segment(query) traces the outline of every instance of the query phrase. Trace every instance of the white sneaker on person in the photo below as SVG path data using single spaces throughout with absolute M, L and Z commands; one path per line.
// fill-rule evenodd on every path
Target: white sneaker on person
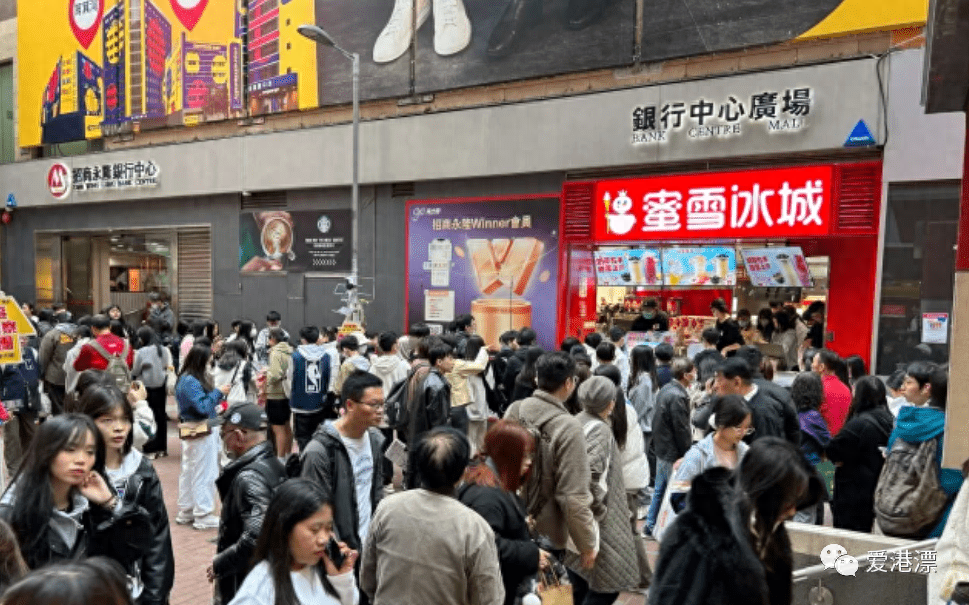
M 194 516 L 191 510 L 187 511 L 179 511 L 175 518 L 175 523 L 181 525 L 188 525 L 194 523 Z
M 434 49 L 437 54 L 443 56 L 453 55 L 463 50 L 469 45 L 471 38 L 471 25 L 462 0 L 433 0 L 433 10 L 435 26 L 434 39 Z
M 431 11 L 431 0 L 417 0 L 417 26 L 412 28 L 414 0 L 396 0 L 390 19 L 376 40 L 373 53 L 373 59 L 375 63 L 388 63 L 394 61 L 406 52 L 411 43 L 413 32 L 419 29 L 427 20 Z
M 219 518 L 211 514 L 209 514 L 195 520 L 192 527 L 199 530 L 218 529 L 220 520 Z

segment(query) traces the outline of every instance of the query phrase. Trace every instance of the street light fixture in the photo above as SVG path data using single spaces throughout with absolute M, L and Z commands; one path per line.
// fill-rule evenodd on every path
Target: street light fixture
M 297 27 L 298 33 L 318 44 L 330 47 L 335 49 L 352 62 L 352 103 L 353 107 L 352 128 L 352 189 L 351 193 L 352 251 L 352 264 L 350 281 L 356 286 L 358 281 L 358 250 L 359 196 L 359 125 L 360 121 L 359 106 L 359 89 L 360 63 L 358 54 L 349 52 L 340 47 L 328 33 L 318 26 L 311 24 L 302 24 Z

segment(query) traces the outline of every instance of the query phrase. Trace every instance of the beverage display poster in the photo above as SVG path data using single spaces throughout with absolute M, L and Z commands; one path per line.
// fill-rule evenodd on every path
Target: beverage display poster
M 741 250 L 746 270 L 753 285 L 759 287 L 813 287 L 813 282 L 807 262 L 800 247 L 771 247 L 767 248 L 750 248 Z
M 253 212 L 240 214 L 240 271 L 246 273 L 277 272 L 349 272 L 352 267 L 352 212 L 348 209 L 330 209 L 332 210 Z
M 486 200 L 413 201 L 407 205 L 407 231 L 408 251 L 406 309 L 407 324 L 422 323 L 440 327 L 467 312 L 475 317 L 478 334 L 489 344 L 498 344 L 501 333 L 530 326 L 537 332 L 540 345 L 546 348 L 554 347 L 558 299 L 558 258 L 559 198 L 544 197 Z
M 665 248 L 662 255 L 664 280 L 666 286 L 736 286 L 736 253 L 732 247 L 684 247 L 682 248 Z
M 625 250 L 602 250 L 594 252 L 594 261 L 598 286 L 649 286 L 662 284 L 661 259 L 660 249 L 627 249 Z

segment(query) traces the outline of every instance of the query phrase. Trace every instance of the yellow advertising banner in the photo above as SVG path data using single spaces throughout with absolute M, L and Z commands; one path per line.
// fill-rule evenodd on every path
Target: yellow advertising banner
M 27 317 L 23 312 L 16 300 L 11 297 L 0 297 L 0 366 L 8 364 L 19 364 L 22 360 L 20 337 L 35 335 L 35 330 Z
M 317 106 L 314 43 L 299 37 L 293 24 L 314 21 L 313 0 L 37 0 L 19 3 L 18 27 L 20 147 L 87 139 L 157 127 L 189 125 L 246 116 L 245 68 L 249 70 L 249 83 L 259 89 L 248 97 L 253 109 L 266 109 L 262 113 Z M 250 62 L 244 66 L 243 40 L 249 42 Z M 244 36 L 247 25 L 253 30 L 247 41 Z

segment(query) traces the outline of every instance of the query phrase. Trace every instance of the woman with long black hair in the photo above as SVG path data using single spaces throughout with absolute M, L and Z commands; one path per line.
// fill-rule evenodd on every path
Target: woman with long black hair
M 167 390 L 166 385 L 169 367 L 174 371 L 174 365 L 170 351 L 162 346 L 154 330 L 147 326 L 143 326 L 136 331 L 136 349 L 131 375 L 145 386 L 148 404 L 155 420 L 156 431 L 153 437 L 143 446 L 142 451 L 153 458 L 167 456 Z
M 525 360 L 522 369 L 514 381 L 514 387 L 511 398 L 511 402 L 518 401 L 530 397 L 537 387 L 537 378 L 536 363 L 538 359 L 544 352 L 540 347 L 535 346 L 529 348 L 525 353 Z
M 332 503 L 323 488 L 314 482 L 303 479 L 293 479 L 281 484 L 268 507 L 253 559 L 256 563 L 229 605 L 355 605 L 359 598 L 353 573 L 358 554 L 341 543 L 337 543 L 343 562 L 338 568 L 331 559 L 327 544 L 334 539 Z
M 86 390 L 73 411 L 93 418 L 105 444 L 104 467 L 94 469 L 104 473 L 122 505 L 143 508 L 148 514 L 151 527 L 151 538 L 143 545 L 142 557 L 126 563 L 127 572 L 132 579 L 131 590 L 139 605 L 165 605 L 173 586 L 174 562 L 169 523 L 159 478 L 148 458 L 132 447 L 133 435 L 134 411 L 127 398 L 112 384 L 98 384 Z
M 23 558 L 32 570 L 54 562 L 108 552 L 110 545 L 104 543 L 104 532 L 110 528 L 118 500 L 102 476 L 93 470 L 97 466 L 102 466 L 105 454 L 104 442 L 93 420 L 83 415 L 68 413 L 53 417 L 41 424 L 16 474 L 0 500 L 0 518 L 10 523 L 19 542 Z
M 210 348 L 200 345 L 194 345 L 189 349 L 179 376 L 175 395 L 178 406 L 182 449 L 181 471 L 179 477 L 178 512 L 175 523 L 188 524 L 199 530 L 219 528 L 219 519 L 215 514 L 215 482 L 219 472 L 218 458 L 220 449 L 219 430 L 213 423 L 219 408 L 224 409 L 226 397 L 230 390 L 229 384 L 215 389 L 207 370 L 212 354 Z

